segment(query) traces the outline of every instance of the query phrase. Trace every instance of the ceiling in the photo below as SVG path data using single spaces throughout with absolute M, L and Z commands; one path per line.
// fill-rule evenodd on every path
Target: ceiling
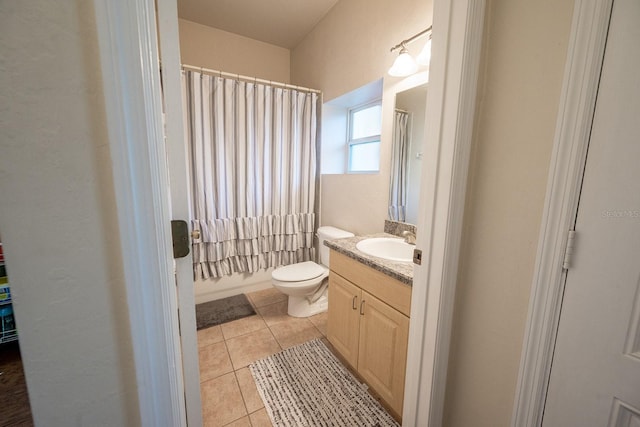
M 178 14 L 180 18 L 279 46 L 289 49 L 294 48 L 315 26 L 339 0 L 178 0 Z

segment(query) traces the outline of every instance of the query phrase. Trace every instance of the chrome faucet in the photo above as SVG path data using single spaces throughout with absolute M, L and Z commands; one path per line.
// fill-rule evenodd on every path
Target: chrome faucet
M 407 230 L 401 232 L 401 236 L 404 237 L 404 240 L 406 243 L 415 245 L 416 243 L 416 235 L 414 232 Z

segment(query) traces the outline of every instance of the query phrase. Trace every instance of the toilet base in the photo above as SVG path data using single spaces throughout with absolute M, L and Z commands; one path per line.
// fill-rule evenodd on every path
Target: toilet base
M 288 313 L 290 316 L 303 318 L 308 317 L 327 311 L 328 307 L 328 299 L 325 293 L 314 303 L 310 304 L 307 297 L 288 296 Z

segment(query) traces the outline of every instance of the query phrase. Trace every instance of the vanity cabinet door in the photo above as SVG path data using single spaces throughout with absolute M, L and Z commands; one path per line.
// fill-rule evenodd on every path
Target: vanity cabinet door
M 327 326 L 327 337 L 329 341 L 351 366 L 356 368 L 358 360 L 358 351 L 360 319 L 359 310 L 361 298 L 361 290 L 357 287 L 335 273 L 331 272 L 329 278 L 329 291 L 328 298 L 329 300 Z
M 391 407 L 398 414 L 402 413 L 407 348 L 408 342 L 409 318 L 366 292 L 362 290 L 362 306 L 360 324 L 359 353 L 357 369 L 360 374 L 372 387 Z

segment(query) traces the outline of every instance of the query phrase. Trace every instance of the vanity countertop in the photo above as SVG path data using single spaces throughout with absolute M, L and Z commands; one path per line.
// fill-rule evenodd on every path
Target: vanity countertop
M 356 244 L 362 240 L 377 237 L 385 237 L 398 238 L 398 236 L 387 233 L 378 233 L 374 234 L 339 239 L 327 240 L 324 243 L 327 247 L 356 260 L 368 266 L 400 281 L 411 286 L 413 281 L 413 263 L 391 261 L 365 254 L 356 248 Z

